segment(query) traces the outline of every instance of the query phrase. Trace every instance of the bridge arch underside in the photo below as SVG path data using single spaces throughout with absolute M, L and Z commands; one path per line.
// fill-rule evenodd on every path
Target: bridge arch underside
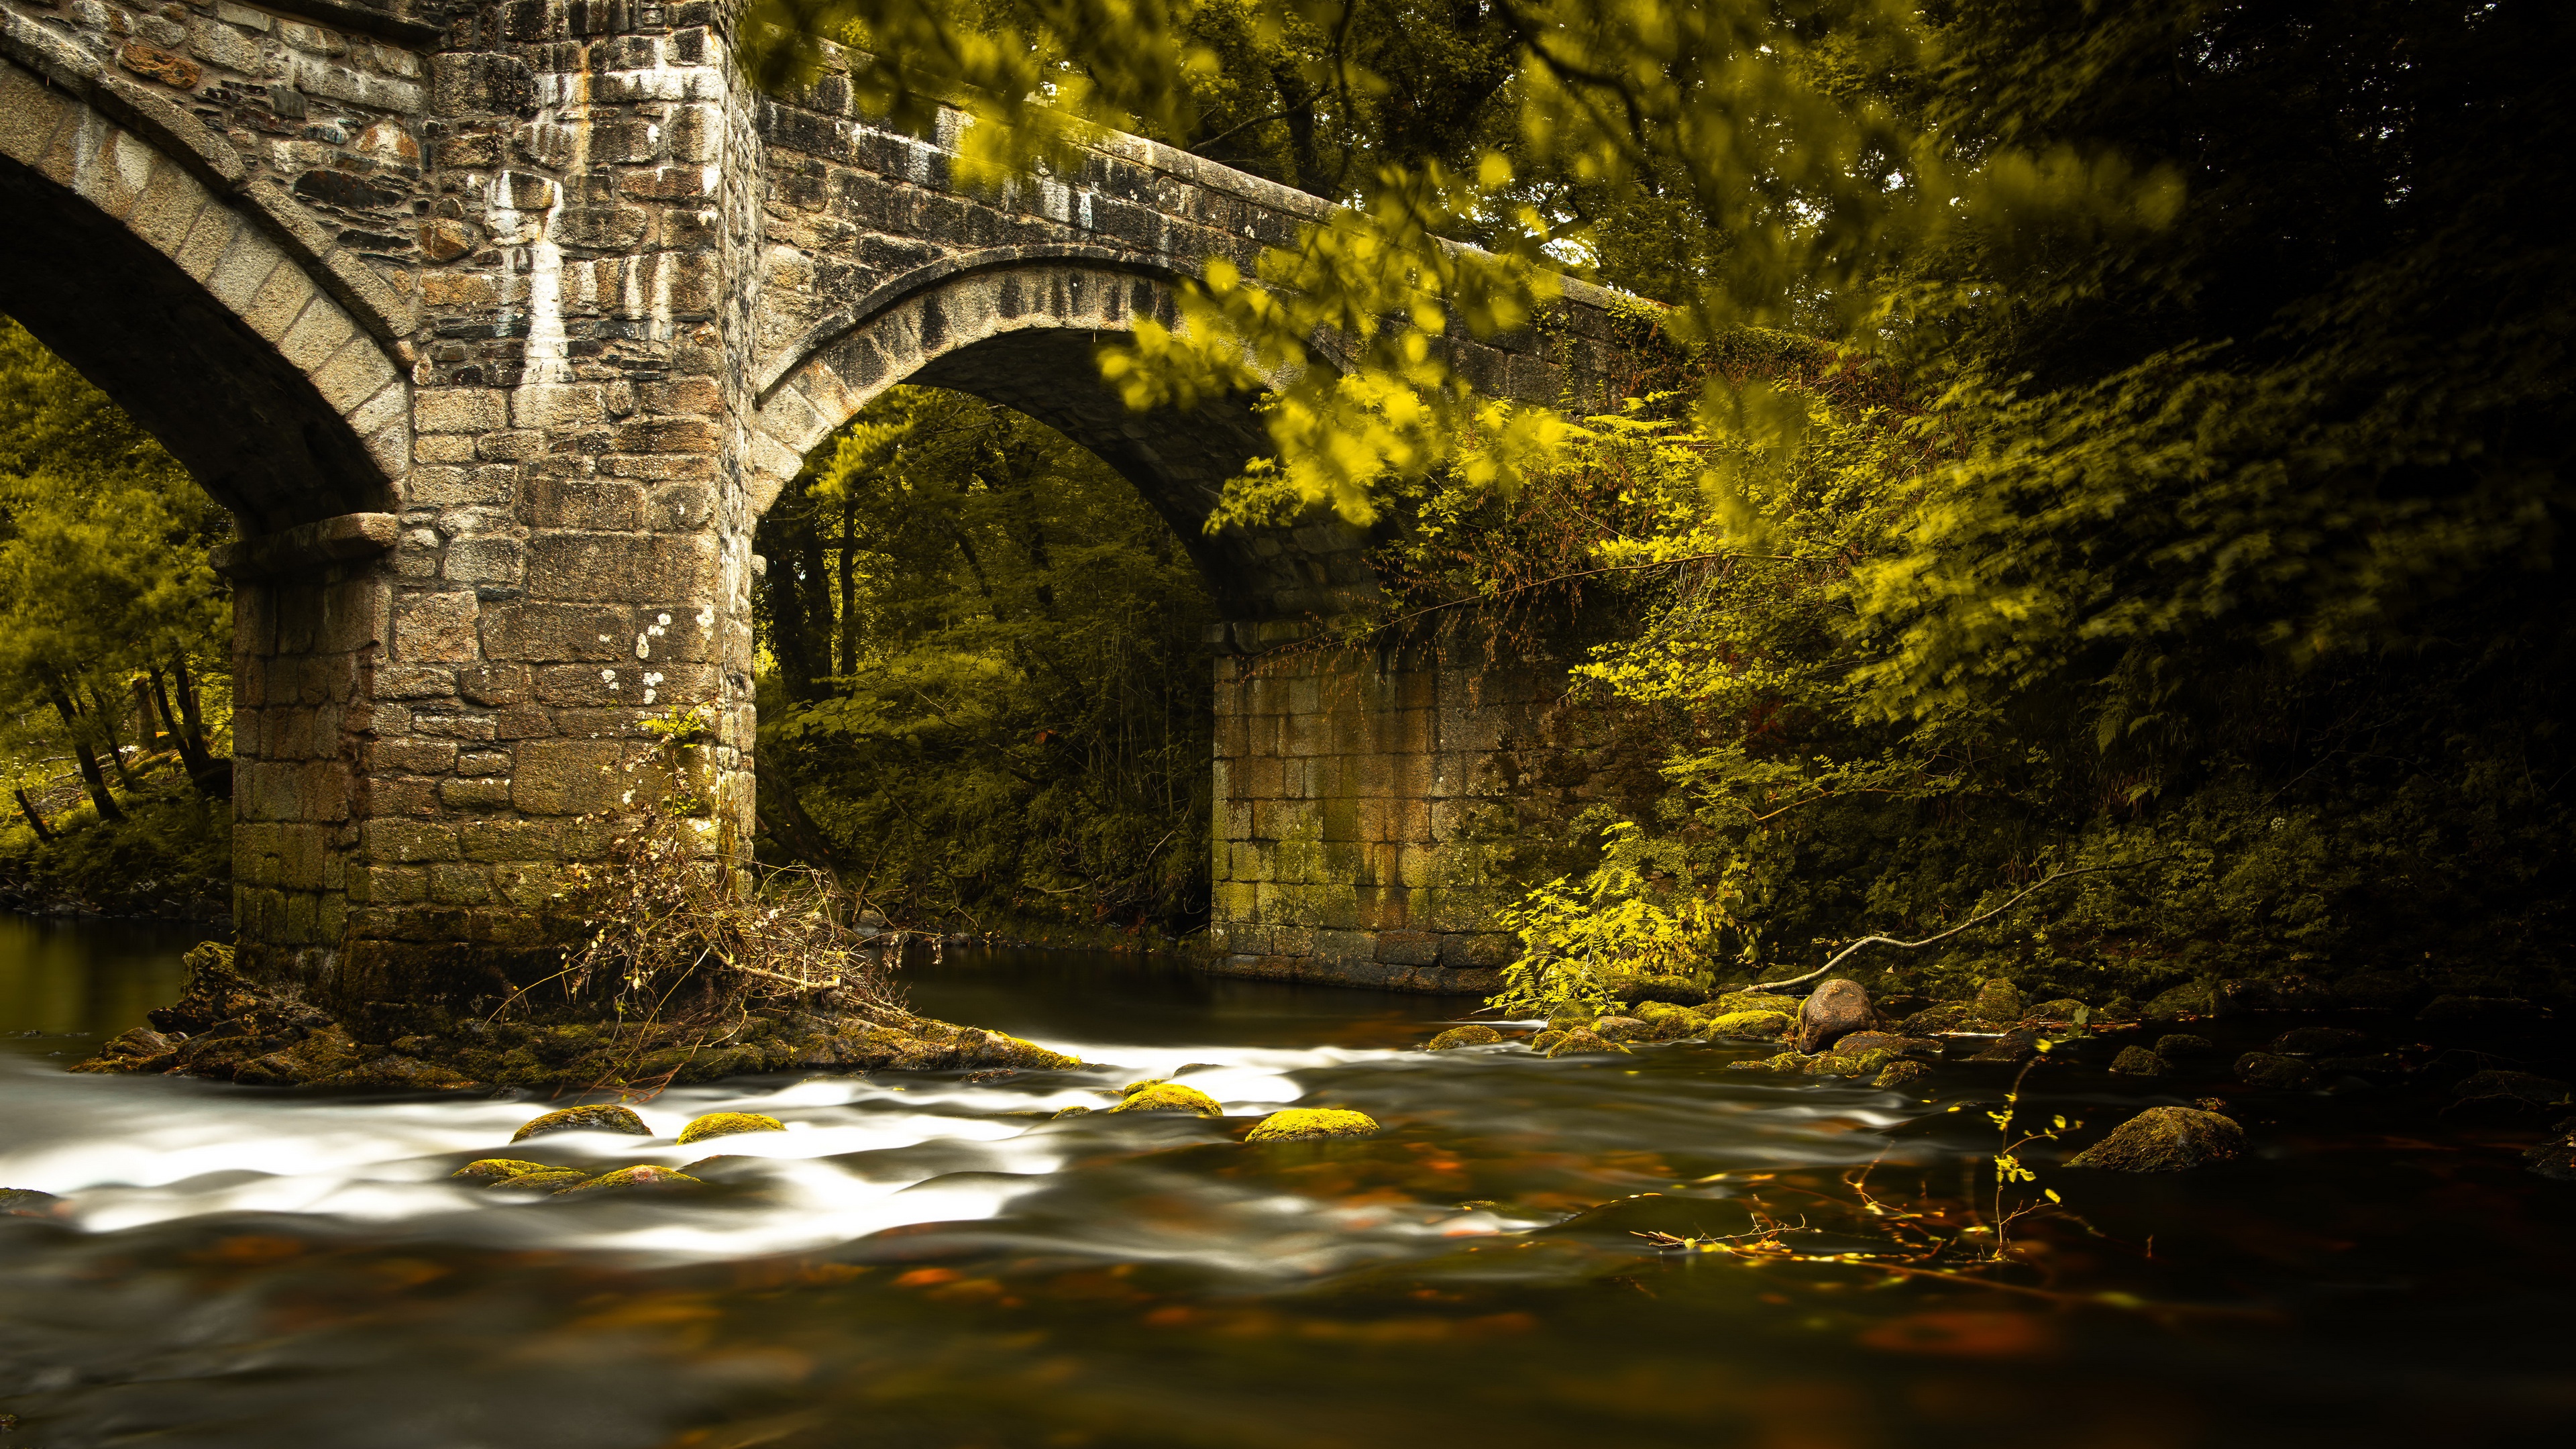
M 144 425 L 251 534 L 269 534 L 336 515 L 392 509 L 386 468 L 309 372 L 354 345 L 368 362 L 382 362 L 372 343 L 271 244 L 167 160 L 142 152 L 132 138 L 115 136 L 88 169 L 118 169 L 165 194 L 154 220 L 172 228 L 171 214 L 185 212 L 186 232 L 174 239 L 183 257 L 193 250 L 218 286 L 248 287 L 255 313 L 297 305 L 273 342 L 172 255 L 137 233 L 131 222 L 10 155 L 0 162 L 0 306 Z M 406 412 L 388 366 L 362 369 L 388 398 L 381 423 L 398 426 Z
M 952 278 L 903 298 L 813 350 L 766 393 L 759 412 L 761 433 L 777 446 L 761 449 L 759 498 L 765 503 L 815 446 L 886 388 L 904 383 L 955 389 L 1026 413 L 1094 452 L 1135 486 L 1188 549 L 1224 615 L 1234 621 L 1296 619 L 1336 613 L 1378 593 L 1365 533 L 1324 516 L 1291 528 L 1204 530 L 1228 480 L 1270 448 L 1254 394 L 1204 400 L 1193 408 L 1135 412 L 1100 378 L 1100 346 L 1128 339 L 1139 316 L 1170 324 L 1176 314 L 1167 280 L 1100 268 L 1057 266 L 1002 267 Z

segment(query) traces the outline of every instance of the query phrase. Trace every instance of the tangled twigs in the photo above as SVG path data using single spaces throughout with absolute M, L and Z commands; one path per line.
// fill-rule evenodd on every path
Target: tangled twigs
M 1934 936 L 1910 942 L 1874 935 L 1851 942 L 1819 968 L 1800 976 L 1757 985 L 1753 990 L 1764 991 L 1801 984 L 1829 973 L 1845 959 L 1865 946 L 1876 944 L 1911 950 L 1938 943 L 2007 912 L 2038 891 L 2062 879 L 2151 863 L 2158 858 L 2057 870 L 1997 906 Z

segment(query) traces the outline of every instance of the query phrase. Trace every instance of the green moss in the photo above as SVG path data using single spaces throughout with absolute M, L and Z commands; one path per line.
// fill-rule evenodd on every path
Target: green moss
M 1773 1012 L 1795 1017 L 1803 1006 L 1802 998 L 1751 991 L 1729 993 L 1719 996 L 1714 1003 L 1716 1014 L 1729 1014 L 1749 1012 Z
M 1712 1036 L 1760 1039 L 1774 1039 L 1786 1036 L 1794 1025 L 1794 1018 L 1776 1010 L 1745 1010 L 1725 1013 L 1712 1018 L 1707 1025 Z
M 1142 1089 L 1130 1092 L 1120 1104 L 1107 1110 L 1112 1113 L 1138 1112 L 1153 1113 L 1183 1113 L 1204 1118 L 1219 1118 L 1224 1115 L 1221 1105 L 1200 1091 L 1183 1085 L 1165 1082 L 1145 1085 Z
M 1527 1043 L 1532 1051 L 1545 1054 L 1568 1035 L 1567 1031 L 1551 1029 L 1537 1034 Z
M 1088 1106 L 1076 1105 L 1063 1108 L 1053 1114 L 1053 1120 L 1060 1120 L 1073 1117 L 1092 1114 L 1096 1110 Z
M 551 1194 L 589 1180 L 592 1175 L 585 1171 L 563 1168 L 548 1168 L 543 1170 L 500 1179 L 486 1184 L 486 1191 L 512 1193 Z
M 1622 1050 L 1612 1042 L 1589 1030 L 1565 1032 L 1543 1051 L 1551 1059 L 1571 1054 L 1608 1052 Z
M 1427 1045 L 1426 1050 L 1443 1051 L 1466 1047 L 1497 1044 L 1502 1040 L 1501 1034 L 1492 1027 L 1480 1024 L 1470 1024 L 1448 1029 L 1436 1035 Z
M 785 1131 L 785 1125 L 777 1119 L 764 1114 L 733 1112 L 721 1112 L 699 1116 L 686 1125 L 676 1140 L 681 1146 L 712 1138 L 745 1133 Z
M 621 1105 L 606 1104 L 568 1108 L 544 1114 L 523 1125 L 510 1140 L 514 1143 L 538 1136 L 567 1131 L 602 1131 L 628 1135 L 651 1136 L 650 1130 L 633 1110 Z
M 1274 1112 L 1252 1128 L 1245 1138 L 1246 1142 L 1274 1142 L 1366 1137 L 1381 1131 L 1380 1124 L 1365 1114 L 1350 1110 L 1315 1108 L 1293 1108 Z
M 2116 1073 L 2141 1076 L 2154 1076 L 2162 1074 L 2164 1063 L 2153 1052 L 2139 1046 L 2132 1045 L 2123 1048 L 2115 1057 L 2109 1069 Z
M 2241 1156 L 2245 1143 L 2243 1128 L 2225 1116 L 2186 1108 L 2168 1106 L 2151 1108 L 2118 1127 L 2102 1141 L 2068 1159 L 2066 1166 L 2133 1172 L 2177 1171 Z
M 1129 1083 L 1118 1089 L 1122 1097 L 1130 1096 L 1153 1087 L 1165 1085 L 1168 1079 L 1147 1079 Z
M 563 1170 L 548 1165 L 520 1160 L 494 1158 L 478 1160 L 468 1164 L 451 1174 L 451 1178 L 487 1183 L 508 1180 L 533 1174 L 554 1172 Z

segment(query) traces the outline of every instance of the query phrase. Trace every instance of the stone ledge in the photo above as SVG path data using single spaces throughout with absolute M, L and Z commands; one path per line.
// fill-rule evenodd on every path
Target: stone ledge
M 391 549 L 399 535 L 399 521 L 394 515 L 379 513 L 353 513 L 326 518 L 277 533 L 238 540 L 218 546 L 211 554 L 212 568 L 227 577 L 237 579 L 266 578 L 312 572 L 328 565 L 376 556 Z

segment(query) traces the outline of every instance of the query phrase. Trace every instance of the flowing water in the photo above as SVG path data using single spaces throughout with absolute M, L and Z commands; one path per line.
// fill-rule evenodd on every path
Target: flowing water
M 2240 1099 L 2255 1155 L 2191 1174 L 2138 1178 L 2060 1169 L 2048 1143 L 2028 1155 L 2067 1210 L 2019 1222 L 2002 1288 L 1813 1259 L 1957 1234 L 1993 1191 L 1990 1107 L 2011 1084 L 2009 1068 L 1945 1066 L 1931 1098 L 1722 1070 L 1752 1049 L 1688 1043 L 1548 1062 L 1515 1048 L 1432 1054 L 1407 1049 L 1474 1003 L 1208 979 L 1171 965 L 1111 955 L 970 953 L 906 972 L 917 1009 L 1025 1035 L 1109 1069 L 1005 1078 L 749 1079 L 667 1093 L 640 1108 L 656 1140 L 573 1133 L 506 1147 L 538 1101 L 334 1098 L 175 1079 L 68 1076 L 60 1069 L 176 991 L 184 935 L 0 921 L 0 1032 L 0 1125 L 0 1185 L 63 1195 L 65 1219 L 0 1218 L 1 1446 L 190 1445 L 389 1449 L 540 1446 L 1557 1445 L 1582 1443 L 1793 1446 L 2539 1443 L 2576 1424 L 2569 1312 L 2576 1265 L 2576 1188 L 2520 1171 L 2533 1131 L 2447 1127 L 2413 1094 L 2375 1090 Z M 668 1139 L 688 1117 L 717 1108 L 772 1113 L 789 1131 L 733 1138 L 705 1196 L 584 1202 L 514 1199 L 449 1183 L 464 1161 L 503 1154 L 588 1167 L 699 1159 Z M 2023 1115 L 2108 1123 L 2217 1089 L 2215 1080 L 2126 1081 L 2080 1059 L 2032 1073 Z M 1224 1102 L 1230 1120 L 1051 1115 L 1140 1076 L 1177 1076 Z M 1389 1128 L 1368 1142 L 1243 1146 L 1246 1119 L 1290 1103 L 1365 1109 Z M 1738 1236 L 1773 1223 L 1808 1260 L 1661 1249 L 1639 1235 Z

